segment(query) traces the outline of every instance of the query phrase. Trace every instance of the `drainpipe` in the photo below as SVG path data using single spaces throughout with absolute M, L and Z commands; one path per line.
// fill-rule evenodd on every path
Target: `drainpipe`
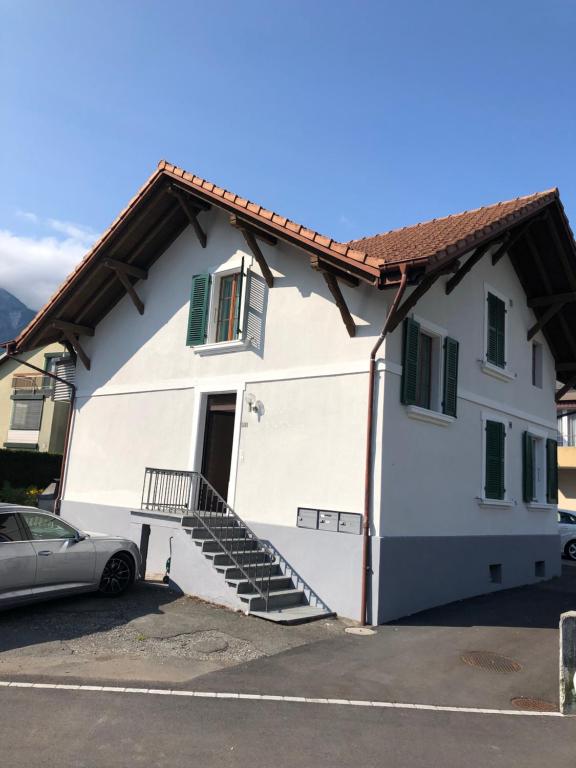
M 403 266 L 401 274 L 401 280 L 392 304 L 386 318 L 384 326 L 370 355 L 368 401 L 365 476 L 364 509 L 363 520 L 363 547 L 361 593 L 361 610 L 360 617 L 361 625 L 365 626 L 367 622 L 367 592 L 370 546 L 370 512 L 372 497 L 373 453 L 372 447 L 374 431 L 374 399 L 376 362 L 376 355 L 387 334 L 390 321 L 399 305 L 405 291 L 407 283 L 407 268 Z
M 58 491 L 54 509 L 55 514 L 59 515 L 63 493 L 65 472 L 67 468 L 68 458 L 68 451 L 73 417 L 76 398 L 76 385 L 54 374 L 44 370 L 32 364 L 17 357 L 10 351 L 11 347 L 10 343 L 4 345 L 6 349 L 6 356 L 18 363 L 54 380 L 64 384 L 70 388 L 70 405 L 64 442 L 63 453 Z

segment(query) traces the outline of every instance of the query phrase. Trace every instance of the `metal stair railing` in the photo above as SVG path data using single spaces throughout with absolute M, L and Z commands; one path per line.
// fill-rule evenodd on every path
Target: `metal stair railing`
M 277 564 L 275 552 L 267 543 L 260 539 L 234 511 L 203 475 L 197 472 L 151 468 L 146 468 L 142 497 L 141 510 L 160 511 L 181 515 L 192 515 L 199 524 L 220 547 L 264 602 L 266 611 L 268 608 L 272 568 Z M 259 575 L 255 575 L 254 566 L 261 566 Z M 264 554 L 264 562 L 260 561 L 257 556 Z

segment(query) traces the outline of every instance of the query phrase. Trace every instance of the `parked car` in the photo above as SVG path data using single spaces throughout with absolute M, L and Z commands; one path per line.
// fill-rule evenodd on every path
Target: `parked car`
M 138 547 L 130 540 L 103 534 L 83 532 L 56 516 L 35 508 L 0 503 L 0 608 L 74 593 L 97 592 L 105 596 L 121 595 L 140 576 L 141 562 Z
M 562 552 L 570 559 L 576 561 L 576 514 L 565 510 L 558 510 L 558 520 Z

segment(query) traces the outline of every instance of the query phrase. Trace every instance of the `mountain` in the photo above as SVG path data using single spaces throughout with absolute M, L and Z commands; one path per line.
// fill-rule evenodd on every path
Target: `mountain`
M 13 295 L 0 287 L 0 342 L 11 340 L 16 337 L 21 330 L 29 323 L 36 313 L 31 310 Z

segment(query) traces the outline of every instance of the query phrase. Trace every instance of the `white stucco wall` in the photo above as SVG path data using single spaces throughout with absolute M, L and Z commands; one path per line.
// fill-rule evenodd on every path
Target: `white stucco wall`
M 385 375 L 385 427 L 383 437 L 383 493 L 381 515 L 383 536 L 449 536 L 556 533 L 556 516 L 554 510 L 529 508 L 522 500 L 522 432 L 526 429 L 535 430 L 547 437 L 556 437 L 556 418 L 554 402 L 555 364 L 541 333 L 534 338 L 543 345 L 543 388 L 532 386 L 532 351 L 526 335 L 535 319 L 510 261 L 506 256 L 494 267 L 489 256 L 485 257 L 449 296 L 445 295 L 446 276 L 415 306 L 414 317 L 424 323 L 433 323 L 459 342 L 458 418 L 445 426 L 414 420 L 400 401 L 402 349 L 402 327 L 386 340 L 385 356 L 391 365 Z M 477 502 L 483 487 L 483 416 L 506 420 L 506 445 L 507 495 L 512 502 L 512 507 L 482 506 Z M 507 310 L 508 335 L 506 347 L 507 365 L 514 379 L 501 381 L 484 372 L 479 361 L 485 357 L 484 331 L 487 287 L 491 287 L 512 301 Z
M 362 512 L 368 356 L 392 295 L 367 288 L 342 288 L 360 328 L 356 338 L 350 339 L 321 276 L 310 268 L 306 255 L 286 245 L 262 246 L 275 276 L 275 286 L 268 291 L 264 348 L 203 357 L 185 345 L 191 276 L 212 270 L 242 257 L 257 272 L 242 237 L 219 211 L 211 211 L 203 219 L 209 246 L 203 250 L 188 228 L 136 286 L 147 308 L 142 317 L 125 296 L 99 325 L 93 338 L 83 340 L 92 361 L 92 371 L 78 367 L 78 401 L 65 499 L 121 506 L 139 504 L 144 467 L 197 468 L 201 457 L 197 430 L 201 426 L 201 393 L 227 390 L 255 395 L 264 405 L 262 417 L 245 412 L 238 421 L 231 481 L 235 508 L 250 520 L 293 526 L 298 505 Z M 449 297 L 444 294 L 444 277 L 416 306 L 415 317 L 434 324 L 460 341 L 458 420 L 446 427 L 411 420 L 400 402 L 401 326 L 384 342 L 385 373 L 380 373 L 375 493 L 375 509 L 383 510 L 383 532 L 390 535 L 452 534 L 551 530 L 552 514 L 527 508 L 521 502 L 520 434 L 527 423 L 554 434 L 553 362 L 543 338 L 535 338 L 544 344 L 544 380 L 542 390 L 531 385 L 531 349 L 525 333 L 534 320 L 515 272 L 506 257 L 494 267 L 487 256 Z M 494 410 L 510 418 L 507 464 L 513 480 L 509 494 L 516 503 L 513 509 L 485 509 L 475 501 L 482 488 L 482 415 Z M 482 372 L 478 361 L 484 356 L 484 320 L 486 284 L 510 298 L 507 356 L 515 380 L 502 382 Z M 380 518 L 376 513 L 374 533 L 380 531 Z M 386 427 L 382 432 L 384 390 Z

